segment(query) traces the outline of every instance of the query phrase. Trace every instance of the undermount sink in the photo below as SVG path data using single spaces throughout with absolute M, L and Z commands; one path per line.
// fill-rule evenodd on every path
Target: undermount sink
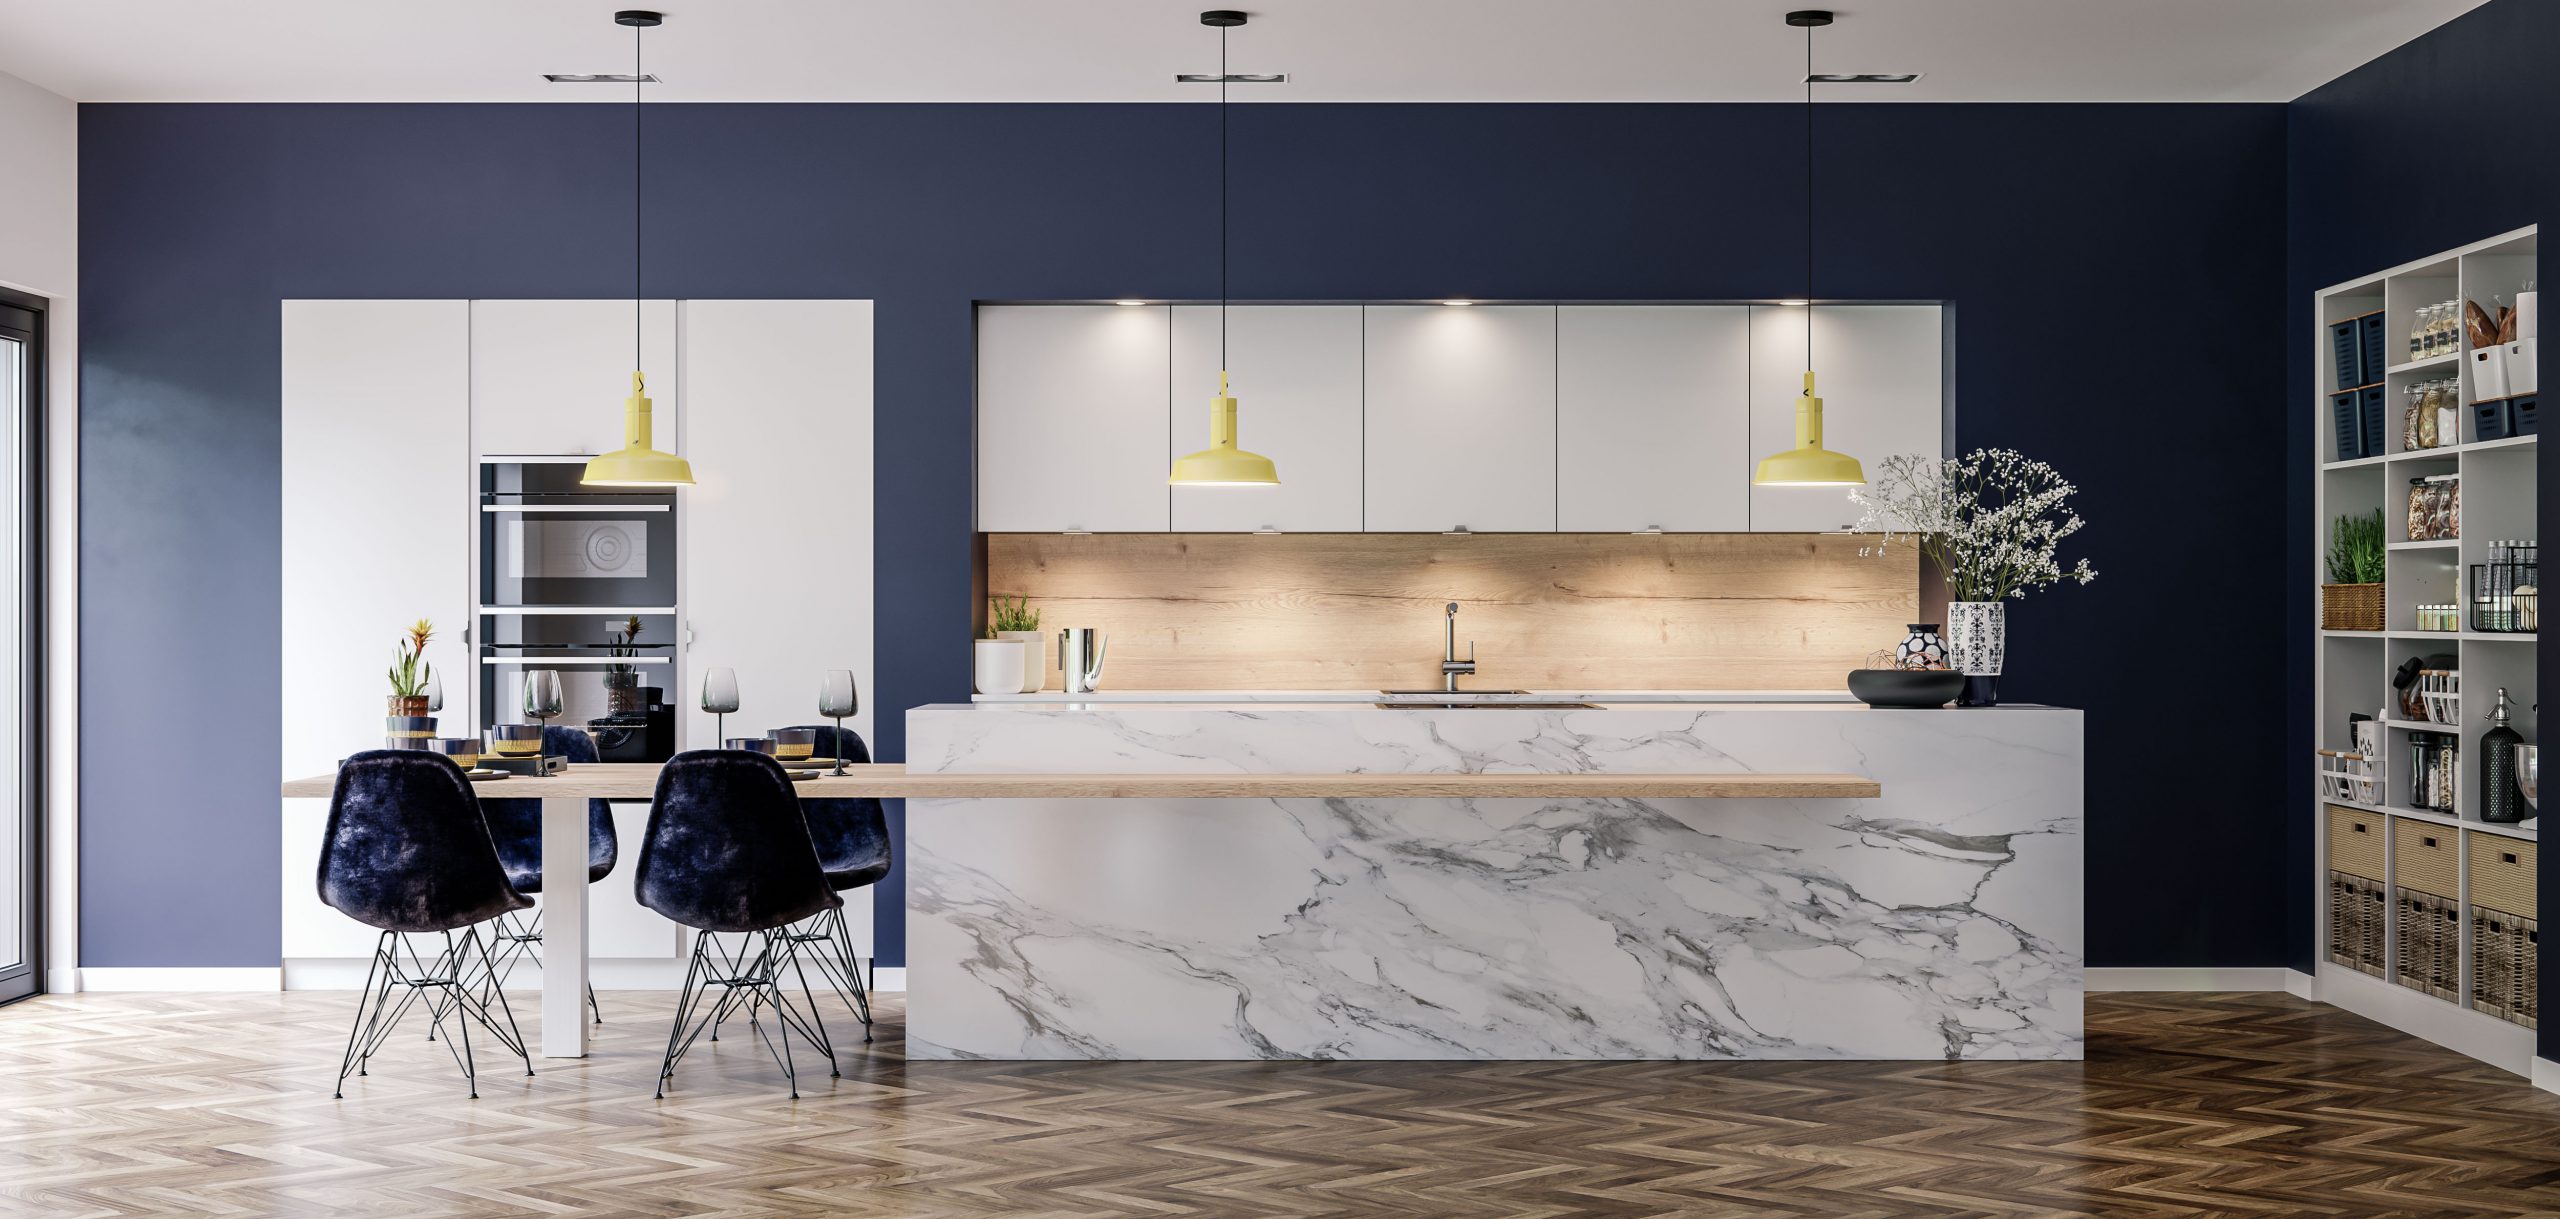
M 1416 690 L 1381 690 L 1381 694 L 1403 701 L 1383 701 L 1374 705 L 1384 709 L 1442 709 L 1475 708 L 1554 710 L 1567 709 L 1593 709 L 1597 704 L 1569 701 L 1531 701 L 1527 699 L 1534 692 L 1523 690 L 1468 690 L 1420 689 Z

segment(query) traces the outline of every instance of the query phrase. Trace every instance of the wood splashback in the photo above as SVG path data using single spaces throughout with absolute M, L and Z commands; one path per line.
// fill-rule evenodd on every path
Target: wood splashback
M 1459 654 L 1474 639 L 1479 672 L 1460 684 L 1477 689 L 1840 689 L 1871 650 L 1898 642 L 1918 605 L 1918 562 L 1909 546 L 1861 558 L 1872 537 L 1800 534 L 1489 534 L 1455 538 L 1432 534 L 986 534 L 985 588 L 990 594 L 1029 597 L 1048 636 L 1049 689 L 1057 689 L 1056 634 L 1067 626 L 1096 626 L 1109 634 L 1104 690 L 1436 688 L 1446 602 L 1459 601 Z

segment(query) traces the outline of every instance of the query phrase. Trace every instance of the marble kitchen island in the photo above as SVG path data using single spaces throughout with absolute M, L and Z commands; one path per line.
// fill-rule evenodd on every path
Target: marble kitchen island
M 1414 1058 L 2070 1059 L 2082 1056 L 2082 746 L 2079 712 L 2045 707 L 1896 713 L 1834 703 L 1720 703 L 1419 709 L 1350 703 L 988 704 L 920 707 L 908 713 L 908 773 L 1853 773 L 1880 781 L 1879 799 L 910 799 L 908 806 L 908 1055 L 917 1058 L 1073 1059 Z

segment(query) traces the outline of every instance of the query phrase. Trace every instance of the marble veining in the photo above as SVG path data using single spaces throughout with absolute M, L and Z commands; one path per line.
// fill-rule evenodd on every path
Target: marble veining
M 1882 713 L 1847 707 L 1615 707 L 1591 711 L 1124 705 L 1078 709 L 987 704 L 910 713 L 910 768 L 955 771 L 1856 771 L 1883 782 L 1882 800 L 911 800 L 909 1053 L 922 1058 L 2072 1058 L 2081 1055 L 2080 725 L 2072 710 Z

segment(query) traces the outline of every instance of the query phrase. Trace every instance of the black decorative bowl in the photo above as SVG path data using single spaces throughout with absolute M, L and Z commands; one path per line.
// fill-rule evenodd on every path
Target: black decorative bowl
M 1961 671 L 1943 670 L 1855 669 L 1848 674 L 1848 687 L 1853 696 L 1874 708 L 1932 709 L 1941 707 L 1955 699 L 1962 690 L 1965 678 Z

